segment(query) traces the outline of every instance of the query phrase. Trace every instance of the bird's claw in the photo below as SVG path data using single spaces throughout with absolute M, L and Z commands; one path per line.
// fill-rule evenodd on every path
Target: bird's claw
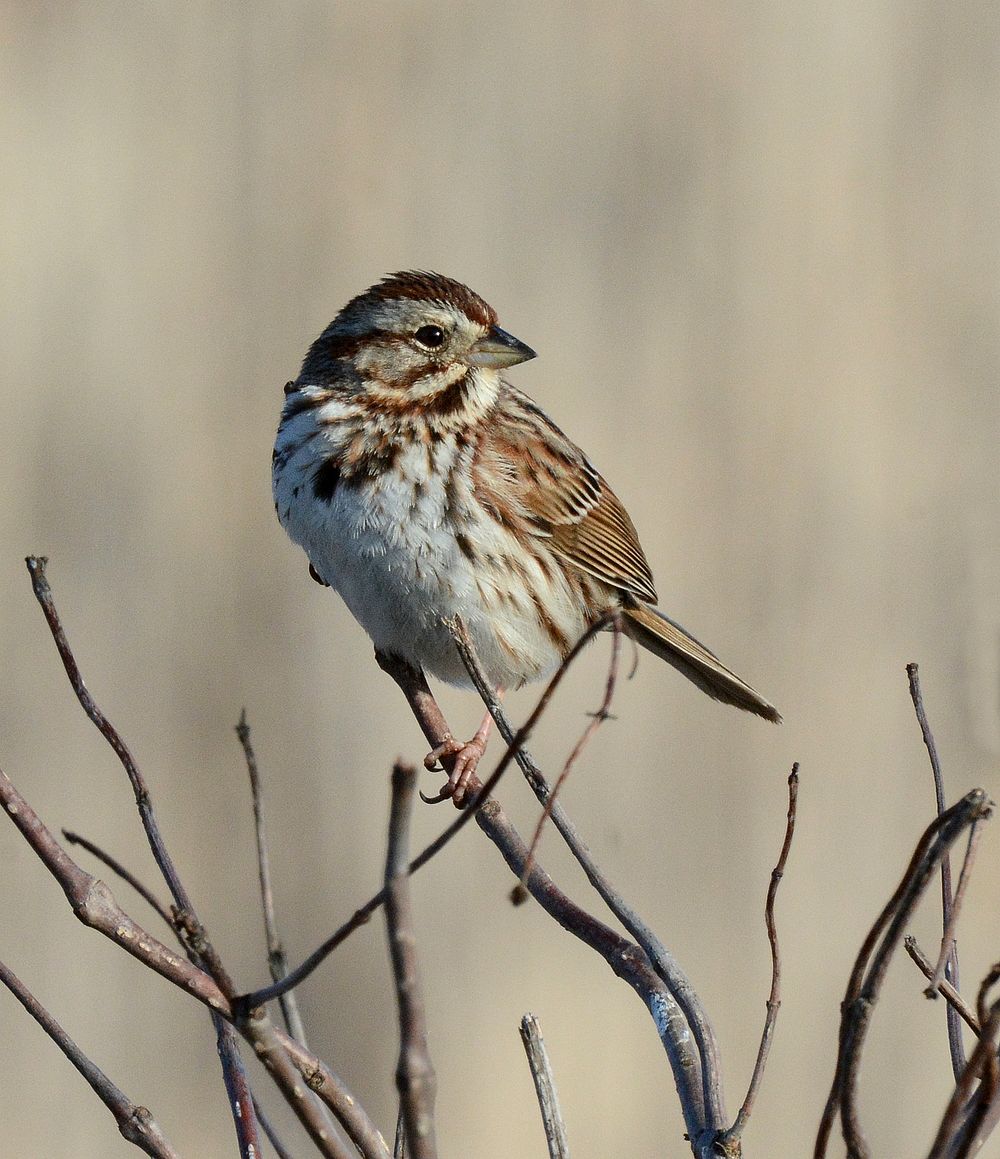
M 429 804 L 451 799 L 458 809 L 466 804 L 469 786 L 486 748 L 485 739 L 478 736 L 467 742 L 461 742 L 451 735 L 424 758 L 424 766 L 429 770 L 443 768 L 443 761 L 450 761 L 451 767 L 447 783 L 435 797 L 428 797 L 421 793 L 422 799 Z

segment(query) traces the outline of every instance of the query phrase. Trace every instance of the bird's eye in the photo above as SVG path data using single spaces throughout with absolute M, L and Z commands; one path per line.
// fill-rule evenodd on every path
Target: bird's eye
M 426 347 L 431 348 L 436 348 L 441 346 L 445 340 L 445 332 L 440 326 L 434 325 L 426 325 L 421 327 L 416 331 L 414 336 L 417 342 Z

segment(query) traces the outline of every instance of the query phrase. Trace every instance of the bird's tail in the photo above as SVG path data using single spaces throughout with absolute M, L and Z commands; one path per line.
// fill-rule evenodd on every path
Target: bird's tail
M 777 710 L 748 684 L 719 661 L 717 657 L 678 625 L 650 606 L 636 602 L 624 607 L 626 631 L 640 644 L 673 666 L 711 697 L 756 714 L 778 724 L 782 719 Z

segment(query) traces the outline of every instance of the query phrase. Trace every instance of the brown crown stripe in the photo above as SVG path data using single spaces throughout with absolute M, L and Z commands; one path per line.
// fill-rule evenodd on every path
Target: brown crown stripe
M 477 294 L 464 284 L 434 272 L 420 271 L 402 271 L 385 277 L 382 281 L 349 303 L 348 309 L 368 296 L 381 300 L 390 300 L 396 298 L 440 302 L 457 307 L 471 319 L 488 328 L 496 324 L 497 315 L 494 309 Z

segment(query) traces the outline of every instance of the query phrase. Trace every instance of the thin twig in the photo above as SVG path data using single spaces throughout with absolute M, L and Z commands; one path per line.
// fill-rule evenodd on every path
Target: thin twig
M 816 1159 L 825 1156 L 831 1130 L 838 1111 L 849 1156 L 853 1159 L 866 1159 L 870 1153 L 858 1119 L 858 1079 L 865 1038 L 890 960 L 913 911 L 946 852 L 968 826 L 991 815 L 993 806 L 983 789 L 974 789 L 930 824 L 918 842 L 901 882 L 880 914 L 859 951 L 843 1000 L 837 1066 L 818 1132 L 814 1153 Z
M 426 1014 L 416 950 L 416 936 L 410 896 L 408 867 L 410 822 L 417 775 L 414 767 L 397 762 L 392 772 L 392 797 L 385 874 L 387 931 L 396 992 L 400 1031 L 400 1048 L 396 1077 L 406 1129 L 407 1148 L 413 1159 L 437 1159 L 434 1118 L 436 1079 L 427 1044 Z
M 222 1064 L 222 1075 L 229 1097 L 229 1104 L 242 1125 L 239 1131 L 240 1136 L 249 1139 L 256 1137 L 256 1106 L 232 1027 L 227 1025 L 216 1011 L 212 1011 L 213 1024 L 216 1029 L 217 1046 Z M 64 829 L 62 834 L 70 844 L 84 848 L 134 889 L 176 935 L 192 963 L 198 965 L 198 956 L 191 944 L 189 927 L 185 926 L 183 914 L 170 913 L 157 896 L 127 868 L 98 845 L 77 833 Z
M 1000 980 L 1000 964 L 995 964 L 980 985 L 977 1003 L 980 1036 L 964 1070 L 957 1083 L 942 1120 L 928 1159 L 967 1159 L 977 1151 L 986 1137 L 984 1128 L 990 1118 L 995 1122 L 998 1070 L 997 1049 L 1000 1038 L 1000 1000 L 987 1007 L 986 992 Z M 978 1089 L 972 1093 L 978 1082 Z
M 410 863 L 409 872 L 411 876 L 435 856 L 468 824 L 490 796 L 513 759 L 518 759 L 523 746 L 572 662 L 603 624 L 603 620 L 593 627 L 566 658 L 552 677 L 524 725 L 509 738 L 507 749 L 495 769 L 473 798 L 467 793 L 465 807 L 455 820 Z M 302 982 L 340 945 L 356 930 L 366 923 L 385 902 L 387 894 L 384 887 L 363 905 L 281 981 L 235 998 L 236 1009 L 244 1009 L 271 1001 Z M 436 748 L 451 733 L 422 673 L 395 657 L 377 653 L 378 664 L 400 687 L 429 743 Z M 444 757 L 445 765 L 452 758 Z
M 0 980 L 48 1035 L 87 1082 L 112 1114 L 122 1137 L 156 1159 L 178 1159 L 178 1155 L 147 1108 L 133 1103 L 76 1044 L 56 1020 L 4 963 L 0 961 Z
M 942 979 L 933 991 L 928 988 L 924 993 L 928 998 L 941 996 L 953 1006 L 958 1014 L 977 1036 L 982 1032 L 974 1011 L 970 1008 L 961 995 L 946 979 Z M 913 935 L 907 935 L 904 939 L 904 948 L 910 957 L 928 980 L 933 980 L 935 972 L 935 966 L 922 952 Z
M 173 931 L 174 928 L 174 917 L 167 908 L 146 885 L 121 863 L 101 847 L 83 836 L 64 828 L 61 833 L 70 845 L 78 845 L 99 860 L 136 891 Z
M 982 830 L 982 826 L 974 822 L 970 829 L 967 846 L 954 895 L 950 913 L 947 918 L 942 939 L 939 957 L 930 986 L 936 990 L 944 978 L 948 964 L 952 961 L 957 950 L 955 934 L 958 919 L 964 899 Z
M 799 781 L 799 764 L 795 762 L 788 780 L 788 803 L 785 833 L 778 860 L 772 872 L 765 903 L 765 920 L 772 961 L 771 987 L 766 1005 L 766 1015 L 756 1060 L 745 1099 L 731 1128 L 724 1134 L 722 1142 L 728 1145 L 741 1138 L 754 1107 L 756 1097 L 766 1066 L 772 1042 L 777 1015 L 781 1005 L 781 964 L 774 908 L 778 887 L 782 879 L 793 839 L 796 819 Z
M 550 817 L 560 791 L 583 752 L 603 723 L 609 718 L 618 676 L 621 652 L 622 626 L 620 613 L 616 611 L 611 622 L 613 641 L 604 694 L 601 705 L 591 718 L 567 759 L 545 803 L 530 844 L 525 873 L 530 871 L 545 824 Z M 472 652 L 471 640 L 462 624 L 461 641 Z M 516 889 L 524 891 L 523 880 Z M 519 902 L 520 896 L 515 892 L 515 900 Z
M 333 1112 L 364 1159 L 389 1159 L 388 1147 L 360 1104 L 338 1077 L 316 1057 L 272 1024 L 262 1009 L 252 1011 L 250 1016 L 237 1016 L 226 994 L 209 974 L 156 939 L 121 909 L 107 885 L 78 867 L 5 774 L 0 769 L 0 808 L 13 822 L 63 890 L 74 913 L 83 924 L 98 931 L 148 967 L 206 1005 L 210 1011 L 235 1021 L 250 1045 L 276 1078 L 282 1093 L 323 1154 L 331 1159 L 358 1159 L 342 1143 L 329 1137 L 325 1121 L 302 1095 L 299 1075 Z M 284 1054 L 294 1063 L 294 1073 L 285 1066 Z
M 702 1116 L 697 1131 L 687 1128 L 695 1147 L 707 1153 L 727 1124 L 722 1088 L 721 1061 L 713 1028 L 693 987 L 674 957 L 635 910 L 628 904 L 599 865 L 558 801 L 551 810 L 551 818 L 567 846 L 604 902 L 641 947 L 681 1011 L 697 1047 L 701 1070 L 700 1090 L 696 1098 L 675 1072 L 682 1106 Z M 469 674 L 504 738 L 510 743 L 517 739 L 475 652 L 471 639 L 458 623 L 455 635 L 456 643 Z M 516 760 L 539 803 L 546 805 L 552 792 L 543 774 L 520 740 L 516 749 Z M 606 626 L 613 613 L 598 623 Z
M 960 985 L 958 950 L 954 938 L 955 925 L 950 856 L 946 856 L 941 865 L 942 922 L 943 928 L 941 959 L 943 972 L 935 971 L 936 985 L 944 977 L 958 992 Z M 937 816 L 945 810 L 945 797 L 942 771 L 935 741 L 924 706 L 918 664 L 913 661 L 906 666 L 910 694 L 914 709 L 931 765 Z M 950 1057 L 956 1082 L 967 1063 L 958 1014 L 950 1003 L 947 1008 L 946 1018 Z
M 175 916 L 175 928 L 187 930 L 189 936 L 188 943 L 227 995 L 232 995 L 234 989 L 226 971 L 211 945 L 165 844 L 157 821 L 148 786 L 131 752 L 118 731 L 100 708 L 87 688 L 61 622 L 46 574 L 47 558 L 28 555 L 26 562 L 34 594 L 42 610 L 72 688 L 81 706 L 117 756 L 131 784 L 142 825 L 155 861 L 167 885 L 178 912 Z M 244 1066 L 232 1028 L 214 1019 L 224 1079 L 241 1153 L 244 1159 L 250 1159 L 260 1153 L 260 1142 Z
M 278 1159 L 293 1159 L 291 1151 L 285 1145 L 256 1097 L 254 1097 L 254 1109 L 260 1126 L 275 1152 Z
M 520 1021 L 520 1033 L 537 1095 L 550 1159 L 569 1159 L 570 1151 L 551 1066 L 537 1017 L 527 1012 Z
M 98 729 L 118 758 L 130 781 L 146 835 L 156 863 L 167 884 L 176 905 L 184 911 L 193 912 L 193 906 L 162 838 L 147 784 L 130 750 L 118 731 L 102 711 L 87 688 L 63 628 L 46 574 L 47 557 L 27 556 L 26 563 L 35 596 L 42 610 L 73 690 L 85 713 Z
M 279 982 L 288 974 L 287 958 L 278 932 L 264 812 L 263 785 L 244 707 L 235 731 L 243 752 L 250 784 L 256 843 L 261 902 L 266 936 L 269 969 L 273 980 Z M 304 1047 L 309 1047 L 294 989 L 280 995 L 279 1002 L 285 1027 L 290 1036 Z M 318 1103 L 315 1111 L 325 1119 L 328 1132 L 332 1135 L 338 1135 L 340 1128 L 332 1114 L 315 1093 L 310 1090 L 308 1098 Z
M 244 708 L 235 730 L 243 751 L 250 783 L 255 829 L 260 891 L 271 977 L 276 982 L 281 981 L 288 973 L 287 959 L 277 927 L 264 813 L 263 793 L 257 760 L 251 741 L 250 729 Z M 282 1013 L 288 1032 L 306 1047 L 308 1044 L 294 991 L 290 990 L 280 996 Z
M 559 924 L 603 956 L 616 974 L 632 986 L 648 1008 L 669 1059 L 687 1131 L 697 1155 L 709 1156 L 716 1132 L 707 1130 L 702 1059 L 698 1051 L 692 1049 L 692 1035 L 681 1005 L 662 979 L 663 957 L 654 966 L 644 949 L 622 937 L 570 900 L 537 863 L 526 881 L 528 891 Z M 522 878 L 528 849 L 494 797 L 484 800 L 513 751 L 519 764 L 525 759 L 524 737 L 545 706 L 554 685 L 550 684 L 531 717 L 517 733 L 510 730 L 506 718 L 502 718 L 509 751 L 484 787 L 474 777 L 471 786 L 475 803 L 475 821 L 500 852 L 516 877 Z M 400 686 L 428 742 L 435 748 L 450 734 L 441 711 L 419 673 L 405 666 L 383 660 L 383 666 Z M 564 828 L 568 823 L 558 804 L 552 819 Z M 587 873 L 593 882 L 600 874 L 594 866 Z M 683 995 L 690 1009 L 692 993 Z

